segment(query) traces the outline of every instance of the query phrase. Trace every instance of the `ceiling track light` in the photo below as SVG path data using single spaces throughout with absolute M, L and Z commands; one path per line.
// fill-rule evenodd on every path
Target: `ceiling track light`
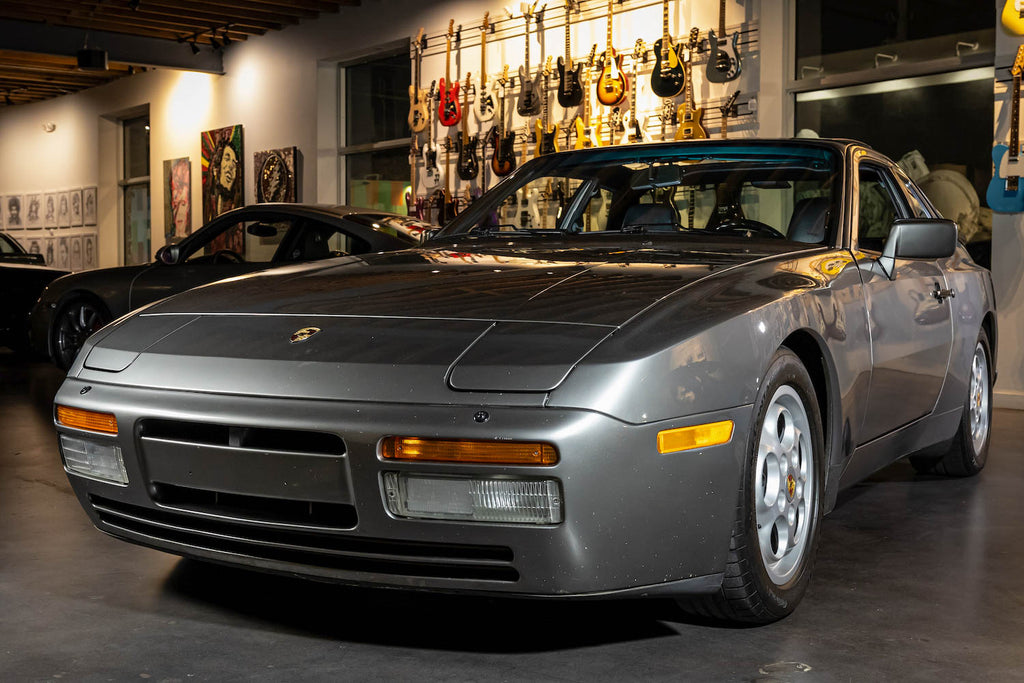
M 223 47 L 221 43 L 217 39 L 215 35 L 212 35 L 210 39 L 210 43 L 214 50 L 221 50 Z
M 129 0 L 128 6 L 131 10 L 136 11 L 138 10 L 141 4 L 141 0 Z
M 189 45 L 193 55 L 200 53 L 200 49 L 194 40 L 193 40 L 189 42 Z

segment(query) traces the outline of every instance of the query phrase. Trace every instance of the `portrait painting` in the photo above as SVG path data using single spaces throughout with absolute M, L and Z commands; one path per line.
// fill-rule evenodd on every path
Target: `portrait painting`
M 57 226 L 61 228 L 70 227 L 71 223 L 70 208 L 70 192 L 67 191 L 58 193 L 57 198 L 58 207 L 57 214 Z
M 93 269 L 97 267 L 96 242 L 96 234 L 88 234 L 83 237 L 83 269 Z
M 70 267 L 72 271 L 79 271 L 83 269 L 83 252 L 82 235 L 77 235 L 70 238 Z
M 24 226 L 31 229 L 43 228 L 43 208 L 42 210 L 43 196 L 41 193 L 34 193 L 25 196 L 24 218 Z
M 24 227 L 24 218 L 23 213 L 24 197 L 20 195 L 7 195 L 4 199 L 2 208 L 4 216 L 3 226 L 7 229 L 19 229 Z
M 71 213 L 70 220 L 72 227 L 83 226 L 82 193 L 81 189 L 76 189 L 69 192 L 70 200 L 70 209 Z
M 55 238 L 51 237 L 45 238 L 45 253 L 44 255 L 46 266 L 55 266 Z
M 57 220 L 57 193 L 54 192 L 44 193 L 43 208 L 43 226 L 47 228 L 54 228 L 58 227 Z
M 26 247 L 29 253 L 36 254 L 43 254 L 43 240 L 40 238 L 29 239 Z
M 84 225 L 97 225 L 97 187 L 93 186 L 82 189 L 83 199 L 83 219 Z
M 243 136 L 241 124 L 203 132 L 201 136 L 201 152 L 203 212 L 204 224 L 226 211 L 243 205 Z M 228 231 L 228 233 L 215 238 L 207 248 L 211 254 L 226 249 L 241 255 L 244 254 L 244 231 Z
M 60 269 L 69 270 L 70 264 L 70 252 L 69 237 L 59 237 L 57 242 L 55 266 Z
M 164 181 L 164 208 L 165 242 L 170 244 L 178 242 L 192 232 L 191 202 L 191 171 L 190 158 L 186 157 L 163 161 Z
M 297 185 L 295 172 L 297 152 L 297 147 L 289 147 L 280 149 L 260 151 L 254 154 L 254 169 L 256 188 L 256 202 L 297 202 Z

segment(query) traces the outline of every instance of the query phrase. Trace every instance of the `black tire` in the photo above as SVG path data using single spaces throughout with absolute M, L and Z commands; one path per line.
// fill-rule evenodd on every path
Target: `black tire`
M 824 484 L 825 458 L 820 412 L 812 382 L 799 357 L 783 347 L 775 355 L 769 365 L 754 405 L 752 425 L 747 444 L 747 456 L 743 471 L 723 584 L 716 594 L 680 601 L 684 610 L 718 620 L 748 623 L 770 623 L 791 614 L 804 594 L 809 582 L 821 521 L 821 495 Z M 778 459 L 770 454 L 773 438 L 787 454 L 787 470 L 783 478 Z M 790 519 L 791 508 L 796 522 L 779 531 L 778 522 Z M 784 550 L 782 535 L 794 539 L 794 548 Z M 764 525 L 765 519 L 776 514 L 780 515 L 768 530 Z M 792 469 L 792 459 L 796 459 L 800 467 Z M 767 455 L 762 457 L 762 441 Z M 802 406 L 803 418 L 798 415 Z
M 53 361 L 61 369 L 66 371 L 70 368 L 87 338 L 111 321 L 111 316 L 104 306 L 91 298 L 79 297 L 66 302 L 60 309 L 51 326 L 51 347 L 53 351 Z
M 992 414 L 992 358 L 990 345 L 986 332 L 982 329 L 977 340 L 969 373 L 968 390 L 959 427 L 949 450 L 934 463 L 934 470 L 937 474 L 956 477 L 974 476 L 982 470 L 986 463 L 991 434 Z

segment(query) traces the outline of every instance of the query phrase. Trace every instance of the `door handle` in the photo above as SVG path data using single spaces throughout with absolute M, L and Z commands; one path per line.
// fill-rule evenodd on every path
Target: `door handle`
M 936 300 L 941 303 L 948 298 L 954 298 L 956 295 L 955 289 L 950 288 L 948 289 L 943 289 L 938 283 L 934 283 L 934 289 L 931 293 Z

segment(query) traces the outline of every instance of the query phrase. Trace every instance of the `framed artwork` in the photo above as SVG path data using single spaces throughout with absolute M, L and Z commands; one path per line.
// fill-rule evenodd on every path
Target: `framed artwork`
M 57 240 L 55 267 L 65 270 L 70 270 L 70 246 L 68 237 L 59 237 Z
M 45 238 L 45 251 L 44 255 L 46 266 L 54 266 L 55 254 L 55 238 L 51 237 Z
M 70 218 L 71 226 L 75 227 L 84 225 L 83 224 L 82 191 L 80 189 L 76 189 L 69 192 L 71 213 Z
M 278 149 L 261 151 L 254 154 L 254 169 L 256 188 L 256 202 L 297 202 L 297 185 L 295 172 L 297 152 L 296 146 Z
M 204 224 L 224 212 L 243 205 L 243 129 L 241 124 L 209 131 L 201 133 L 203 218 Z
M 43 228 L 43 195 L 40 193 L 34 193 L 25 196 L 25 218 L 24 223 L 25 227 L 32 229 Z
M 43 203 L 43 226 L 47 228 L 54 228 L 58 227 L 57 222 L 57 193 L 56 192 L 45 193 Z
M 70 238 L 70 267 L 72 271 L 79 271 L 83 269 L 83 252 L 82 235 L 77 235 Z
M 58 192 L 57 199 L 58 210 L 57 213 L 57 227 L 63 228 L 70 227 L 70 191 Z
M 177 243 L 192 232 L 191 200 L 191 172 L 190 157 L 168 160 L 163 161 L 164 183 L 164 213 L 165 243 Z
M 43 254 L 44 245 L 42 237 L 33 237 L 35 238 L 28 239 L 24 245 L 29 252 L 33 254 Z
M 83 237 L 83 269 L 93 269 L 97 267 L 96 242 L 96 234 L 88 234 Z
M 7 229 L 19 229 L 24 227 L 23 207 L 24 203 L 24 197 L 20 195 L 8 195 L 4 198 L 2 210 L 4 214 L 3 227 Z
M 82 189 L 83 199 L 83 217 L 84 225 L 97 225 L 97 188 L 93 186 Z

